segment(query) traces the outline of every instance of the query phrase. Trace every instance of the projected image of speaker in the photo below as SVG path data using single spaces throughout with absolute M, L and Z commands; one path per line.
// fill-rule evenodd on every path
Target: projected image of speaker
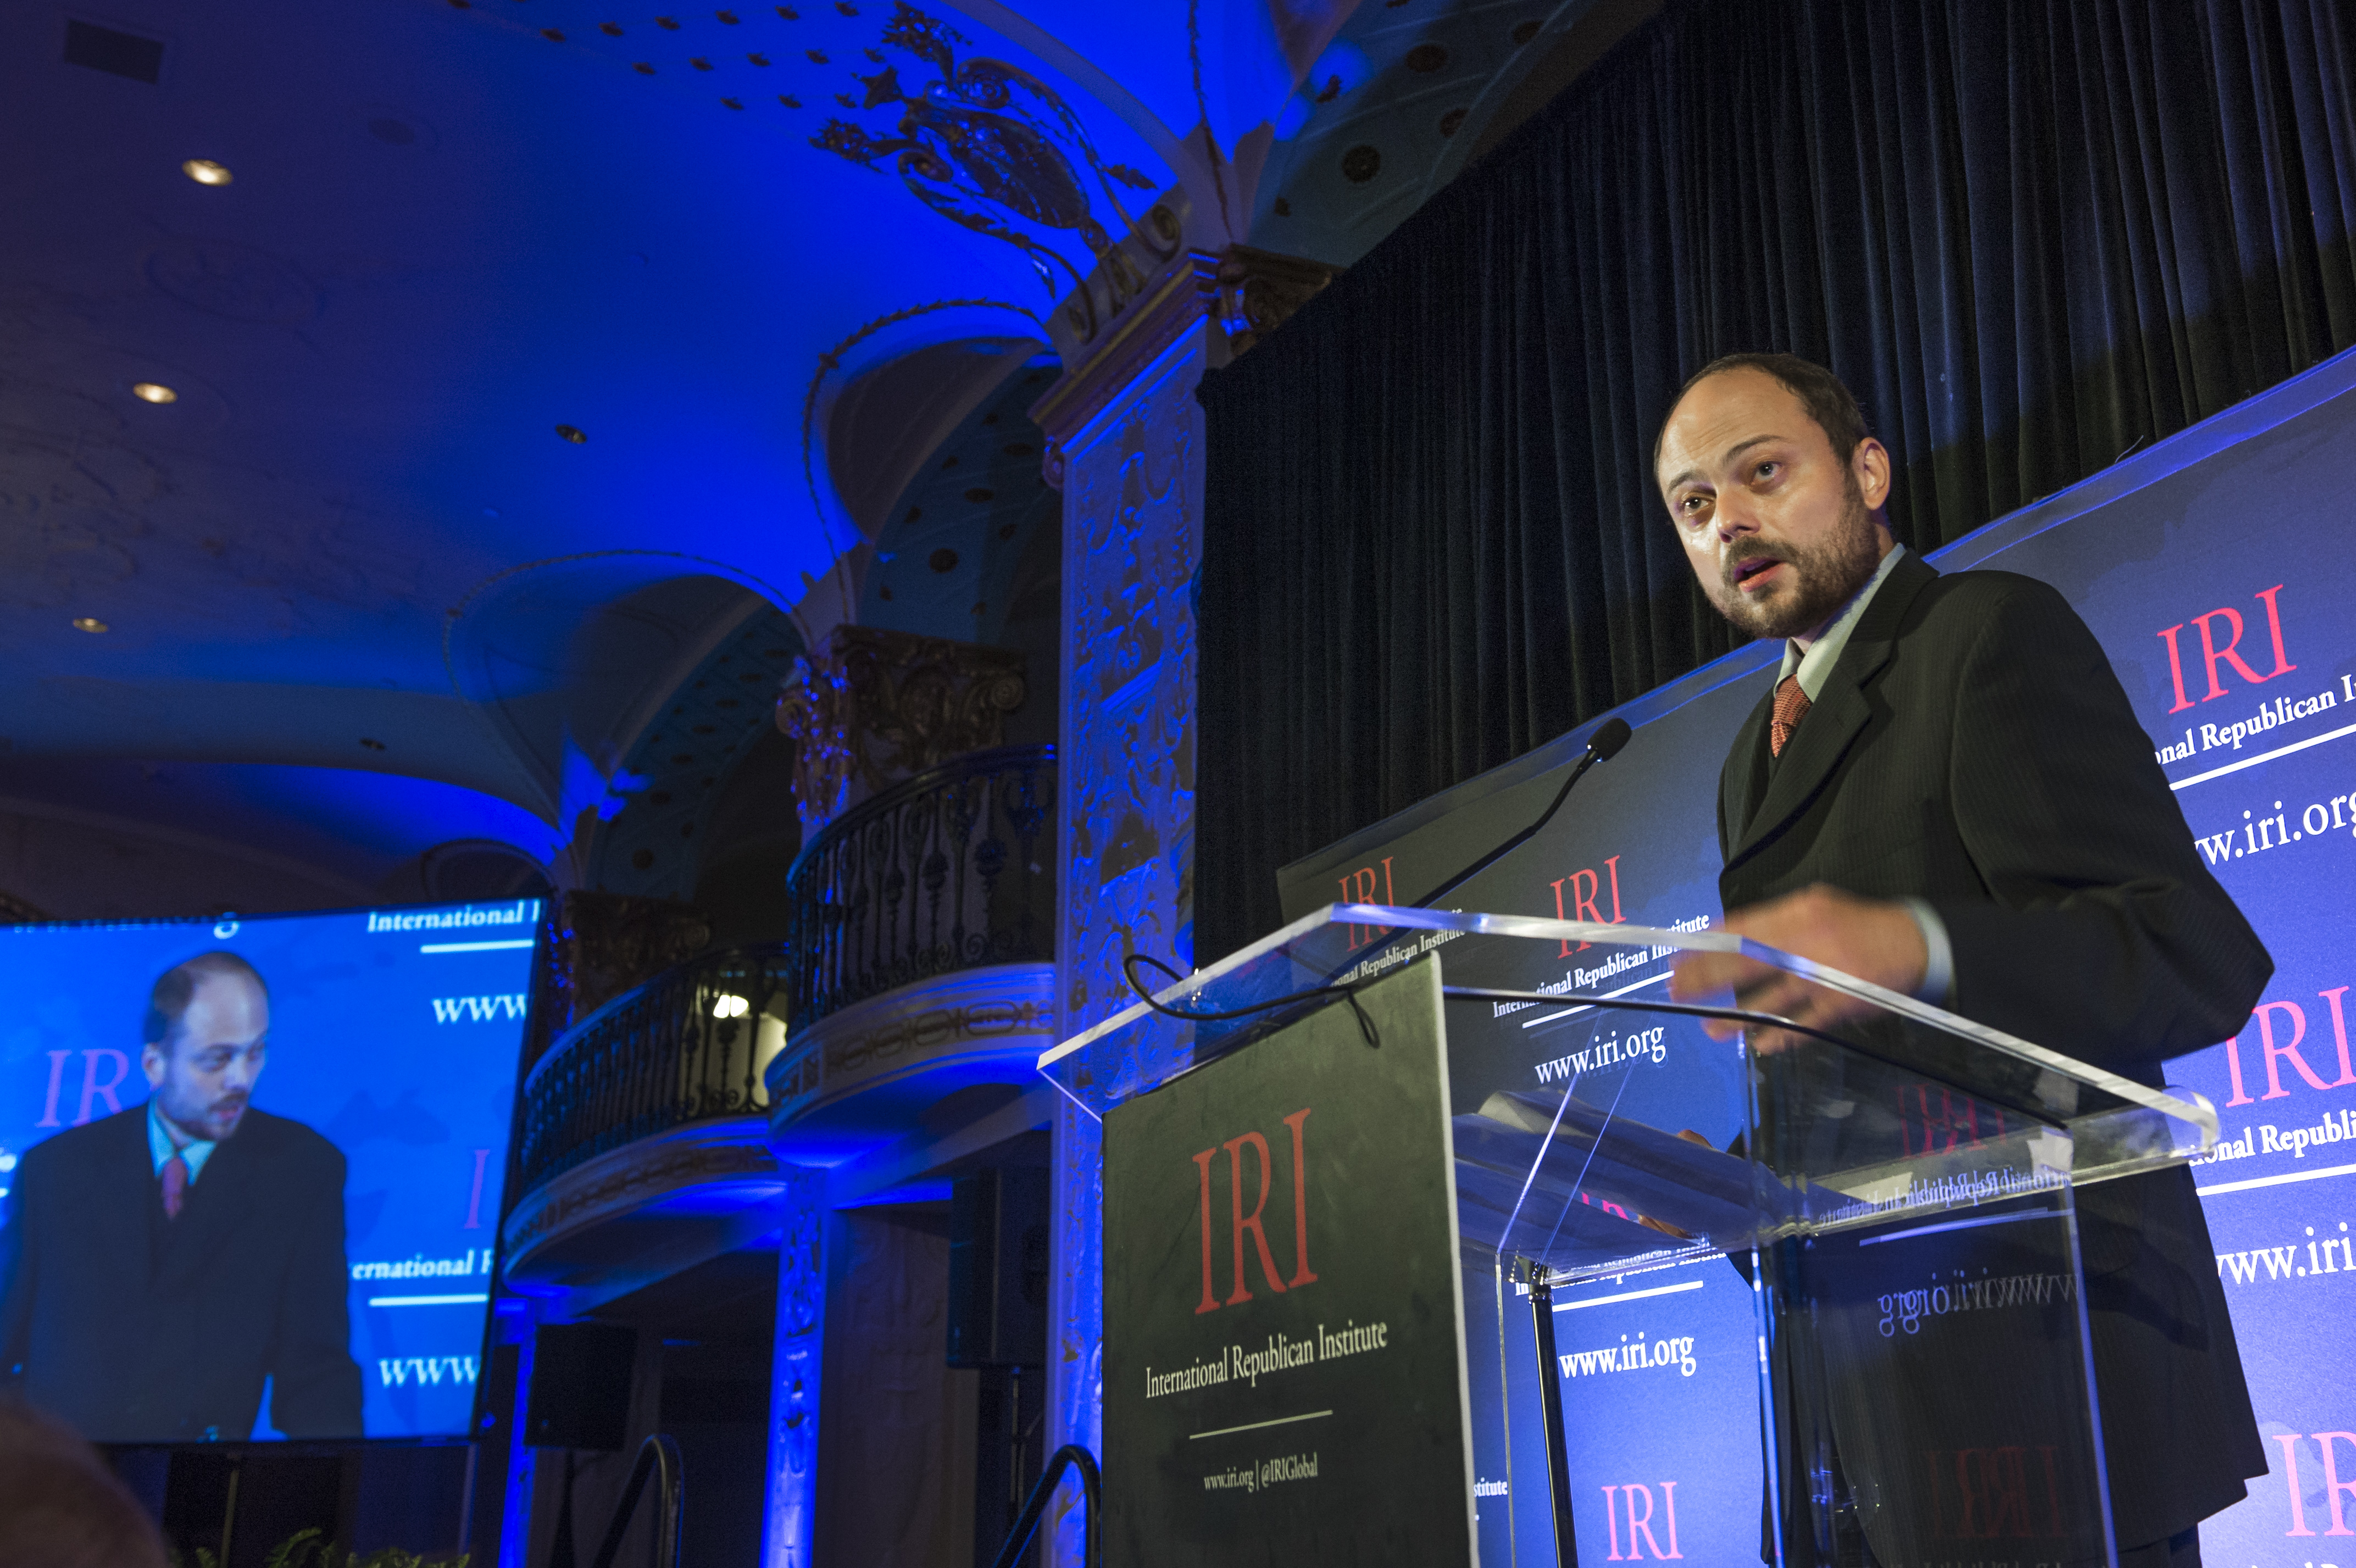
M 536 1330 L 527 1402 L 525 1441 L 529 1445 L 618 1453 L 626 1444 L 637 1331 L 629 1327 L 584 1322 L 541 1327 Z
M 542 906 L 525 900 L 238 917 L 0 924 L 0 991 L 11 1008 L 0 1102 L 0 1360 L 14 1392 L 98 1442 L 130 1445 L 455 1437 L 469 1431 L 489 1302 L 515 1083 Z
M 1046 1358 L 1048 1197 L 1046 1170 L 1038 1167 L 1002 1167 L 961 1179 L 952 1188 L 947 1358 L 951 1368 L 1044 1367 Z

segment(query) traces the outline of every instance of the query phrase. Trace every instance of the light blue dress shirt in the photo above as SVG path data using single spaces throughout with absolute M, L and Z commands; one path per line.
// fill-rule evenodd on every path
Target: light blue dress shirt
M 1777 683 L 1796 673 L 1801 690 L 1814 702 L 1840 656 L 1858 619 L 1894 568 L 1908 552 L 1903 545 L 1896 545 L 1884 556 L 1875 572 L 1805 650 L 1788 639 Z M 1913 917 L 1926 947 L 1924 979 L 1913 994 L 1920 1000 L 1945 1007 L 1953 987 L 1953 955 L 1948 933 L 1935 911 L 1921 898 L 1899 899 Z
M 164 1167 L 176 1153 L 181 1155 L 187 1170 L 187 1183 L 192 1186 L 199 1177 L 204 1165 L 218 1145 L 216 1140 L 194 1140 L 183 1147 L 177 1147 L 164 1123 L 155 1100 L 152 1096 L 147 1103 L 147 1129 L 154 1175 L 160 1179 Z

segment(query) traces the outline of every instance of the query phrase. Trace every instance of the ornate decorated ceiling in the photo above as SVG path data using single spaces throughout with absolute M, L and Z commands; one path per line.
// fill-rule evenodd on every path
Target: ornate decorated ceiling
M 650 8 L 644 0 L 112 0 L 102 23 L 79 8 L 0 7 L 0 816 L 273 857 L 304 874 L 255 899 L 384 896 L 505 844 L 562 881 L 584 876 L 597 823 L 622 819 L 673 700 L 724 653 L 760 658 L 847 615 L 939 635 L 1017 640 L 1037 635 L 1013 605 L 1052 506 L 1021 412 L 1055 369 L 1044 321 L 1100 252 L 1166 194 L 1185 244 L 1289 247 L 1278 197 L 1321 255 L 1362 249 L 1412 205 L 1409 182 L 1325 180 L 1341 141 L 1438 106 L 1413 95 L 1428 77 L 1476 98 L 1472 78 L 1510 58 L 1522 1 L 1154 0 L 1130 6 L 890 0 Z M 676 814 L 636 810 L 618 868 Z M 1316 69 L 1362 58 L 1355 78 L 1323 100 Z M 1427 31 L 1468 76 L 1421 71 Z M 1387 167 L 1430 159 L 1383 131 Z
M 1661 8 L 1662 0 L 1365 0 L 1288 100 L 1274 123 L 1275 144 L 1258 185 L 1250 221 L 1252 244 L 1344 267 L 1350 264 L 1634 27 Z

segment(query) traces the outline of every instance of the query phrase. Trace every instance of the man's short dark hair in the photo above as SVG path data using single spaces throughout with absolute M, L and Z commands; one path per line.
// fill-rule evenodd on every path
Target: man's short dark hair
M 191 1004 L 200 982 L 210 976 L 235 976 L 248 980 L 267 998 L 269 989 L 260 975 L 247 960 L 224 949 L 199 954 L 166 971 L 155 984 L 146 1015 L 143 1043 L 159 1046 L 169 1040 Z
M 1825 432 L 1837 459 L 1846 465 L 1858 443 L 1871 433 L 1857 400 L 1843 382 L 1828 369 L 1793 354 L 1778 353 L 1733 353 L 1711 361 L 1684 382 L 1664 419 L 1655 442 L 1655 462 L 1656 472 L 1668 418 L 1694 386 L 1715 376 L 1740 369 L 1758 369 L 1771 376 L 1801 400 L 1805 410 Z

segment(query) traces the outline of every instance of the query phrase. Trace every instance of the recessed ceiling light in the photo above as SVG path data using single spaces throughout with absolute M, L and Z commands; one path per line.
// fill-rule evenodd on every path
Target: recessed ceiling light
M 181 168 L 187 176 L 198 183 L 209 186 L 224 186 L 232 182 L 233 175 L 226 165 L 214 160 L 202 158 L 190 158 L 182 164 Z
M 91 634 L 102 634 L 110 629 L 108 624 L 94 617 L 83 616 L 74 618 L 71 624 L 76 629 Z
M 134 395 L 143 400 L 158 405 L 168 404 L 177 400 L 178 396 L 175 389 L 161 384 L 143 381 L 133 385 L 131 389 Z

